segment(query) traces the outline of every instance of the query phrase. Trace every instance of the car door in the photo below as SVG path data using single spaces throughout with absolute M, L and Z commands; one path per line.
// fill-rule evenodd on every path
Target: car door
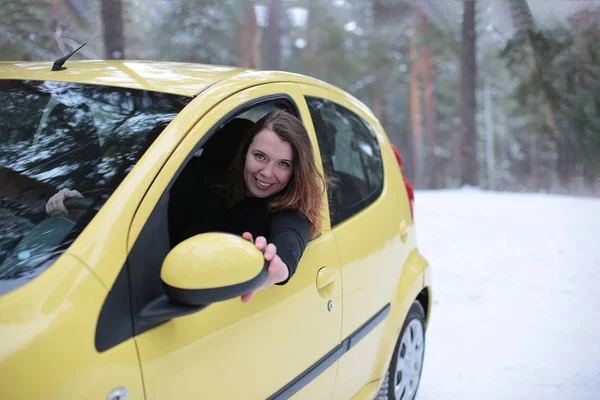
M 279 99 L 295 106 L 302 120 L 310 119 L 310 115 L 298 86 L 294 84 L 276 83 L 262 85 L 238 92 L 213 107 L 186 136 L 153 182 L 137 212 L 130 235 L 131 250 L 129 261 L 134 313 L 135 338 L 139 354 L 147 399 L 255 399 L 296 397 L 310 399 L 328 399 L 332 396 L 337 366 L 335 359 L 327 355 L 339 348 L 342 311 L 341 302 L 341 277 L 335 240 L 331 232 L 327 208 L 323 213 L 323 227 L 321 235 L 309 243 L 293 278 L 285 285 L 258 292 L 250 303 L 244 304 L 237 298 L 213 304 L 199 312 L 158 324 L 143 318 L 140 310 L 158 294 L 160 266 L 168 250 L 167 225 L 167 209 L 169 189 L 187 161 L 194 155 L 202 154 L 202 145 L 214 131 L 230 118 L 259 108 L 262 103 Z M 212 99 L 199 95 L 190 106 Z M 318 156 L 316 138 L 312 138 Z
M 353 102 L 343 94 L 308 85 L 301 85 L 315 124 L 316 133 L 322 143 L 327 143 L 329 157 L 322 156 L 337 179 L 337 188 L 333 191 L 331 225 L 340 254 L 340 263 L 344 280 L 342 342 L 350 341 L 350 347 L 340 361 L 334 399 L 349 399 L 368 383 L 380 378 L 378 371 L 382 360 L 378 353 L 383 331 L 383 321 L 390 312 L 390 302 L 409 251 L 404 243 L 406 230 L 411 220 L 410 209 L 397 188 L 385 187 L 384 166 L 381 144 L 387 139 L 373 127 L 379 127 L 370 112 L 357 102 Z

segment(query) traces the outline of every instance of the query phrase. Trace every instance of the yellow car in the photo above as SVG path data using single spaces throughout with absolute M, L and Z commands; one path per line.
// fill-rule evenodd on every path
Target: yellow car
M 400 157 L 371 111 L 348 93 L 315 79 L 295 74 L 193 64 L 131 61 L 67 61 L 63 66 L 45 62 L 0 63 L 0 383 L 0 399 L 372 399 L 379 396 L 395 400 L 415 398 L 421 374 L 427 323 L 431 307 L 431 270 L 417 248 L 412 208 L 412 189 L 403 176 Z M 172 240 L 191 211 L 188 203 L 200 185 L 197 177 L 228 166 L 240 132 L 275 107 L 284 107 L 296 114 L 307 127 L 321 172 L 337 176 L 338 187 L 325 194 L 321 233 L 309 243 L 293 278 L 286 284 L 259 291 L 250 303 L 242 303 L 239 297 L 265 278 L 262 254 L 243 238 L 219 232 L 197 235 L 173 247 Z M 44 211 L 47 199 L 63 188 L 77 189 L 84 196 L 65 201 L 69 216 L 51 217 Z

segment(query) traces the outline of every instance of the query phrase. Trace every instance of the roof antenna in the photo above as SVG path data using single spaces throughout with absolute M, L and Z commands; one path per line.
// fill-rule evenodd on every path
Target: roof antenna
M 67 67 L 63 67 L 63 64 L 80 49 L 87 44 L 87 42 L 82 45 L 67 55 L 60 58 L 54 62 L 52 69 L 52 71 L 56 71 L 65 70 L 66 68 Z

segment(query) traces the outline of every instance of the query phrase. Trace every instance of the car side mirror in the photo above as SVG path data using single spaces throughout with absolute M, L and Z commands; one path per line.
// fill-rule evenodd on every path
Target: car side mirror
M 164 291 L 171 303 L 175 303 L 187 306 L 201 306 L 238 297 L 255 290 L 263 284 L 267 278 L 268 273 L 267 268 L 263 255 L 252 243 L 236 235 L 221 233 L 206 233 L 194 236 L 182 242 L 170 251 L 163 263 L 161 271 L 161 278 Z

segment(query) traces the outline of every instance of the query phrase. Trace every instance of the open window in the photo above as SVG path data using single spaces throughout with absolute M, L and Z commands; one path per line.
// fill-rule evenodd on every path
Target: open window
M 171 248 L 186 238 L 184 232 L 184 227 L 193 213 L 196 199 L 211 189 L 207 186 L 217 184 L 226 185 L 228 177 L 228 170 L 251 128 L 259 120 L 270 112 L 277 108 L 283 108 L 299 117 L 297 109 L 291 101 L 285 98 L 272 98 L 248 104 L 227 116 L 207 134 L 207 138 L 199 143 L 198 148 L 194 150 L 170 189 L 169 212 L 169 233 Z
M 283 95 L 278 95 L 260 99 L 247 103 L 227 115 L 207 132 L 188 155 L 169 185 L 156 204 L 152 212 L 148 217 L 128 256 L 128 260 L 110 292 L 99 319 L 96 337 L 96 347 L 98 351 L 104 351 L 134 335 L 138 335 L 163 323 L 163 319 L 156 319 L 145 314 L 149 306 L 156 303 L 160 304 L 165 295 L 160 275 L 163 262 L 173 247 L 185 238 L 178 234 L 189 220 L 199 194 L 205 189 L 202 185 L 208 175 L 219 176 L 225 181 L 228 166 L 249 128 L 257 121 L 276 107 L 284 108 L 299 117 L 299 113 L 293 102 Z M 131 310 L 122 307 L 122 300 L 131 296 Z

